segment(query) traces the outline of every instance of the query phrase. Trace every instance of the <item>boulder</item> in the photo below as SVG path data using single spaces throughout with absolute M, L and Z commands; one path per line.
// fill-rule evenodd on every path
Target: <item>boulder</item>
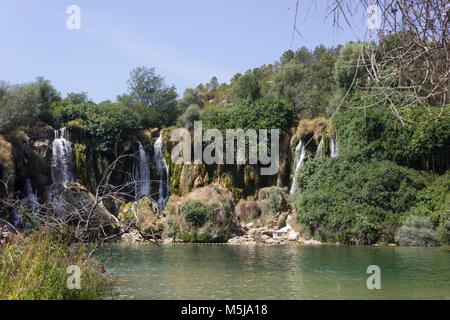
M 127 226 L 132 226 L 137 228 L 145 238 L 161 239 L 164 228 L 164 219 L 162 215 L 158 214 L 158 208 L 155 202 L 151 199 L 147 197 L 144 197 L 137 201 L 123 205 L 119 212 L 118 219 Z
M 83 235 L 87 239 L 81 239 L 86 241 L 98 238 L 103 238 L 118 232 L 118 221 L 104 206 L 102 202 L 95 198 L 95 196 L 91 193 L 85 187 L 78 183 L 73 183 L 66 188 L 58 187 L 50 191 L 50 202 L 55 213 L 59 217 L 66 220 L 70 224 L 82 227 L 89 222 L 89 232 Z
M 224 190 L 216 186 L 208 186 L 196 190 L 183 197 L 172 196 L 165 211 L 172 221 L 176 221 L 177 238 L 184 242 L 225 242 L 232 237 L 243 233 L 239 226 L 234 212 L 235 204 L 231 193 Z M 189 210 L 193 212 L 186 212 Z

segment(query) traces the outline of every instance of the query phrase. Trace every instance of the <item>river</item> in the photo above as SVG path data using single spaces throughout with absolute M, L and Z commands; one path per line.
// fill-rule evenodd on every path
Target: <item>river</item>
M 450 299 L 450 248 L 367 247 L 345 246 L 324 246 L 312 247 L 296 245 L 266 246 L 190 245 L 163 246 L 141 245 L 115 245 L 102 250 L 110 259 L 106 266 L 107 270 L 117 278 L 117 298 L 122 299 L 325 299 Z M 366 283 L 369 276 L 366 272 L 369 265 L 376 265 L 380 267 L 381 275 L 381 290 L 369 290 Z

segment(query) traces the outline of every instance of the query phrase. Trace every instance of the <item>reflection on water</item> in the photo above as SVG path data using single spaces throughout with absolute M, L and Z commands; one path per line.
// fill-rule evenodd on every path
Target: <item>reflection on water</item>
M 117 277 L 119 298 L 124 299 L 439 299 L 450 299 L 450 250 L 446 248 L 392 248 L 339 246 L 305 247 L 296 245 L 276 246 L 181 245 L 175 246 L 151 246 L 138 245 L 134 246 L 111 246 L 111 258 L 106 268 Z M 381 290 L 368 290 L 366 286 L 367 277 L 366 270 L 369 265 L 378 265 L 381 269 Z

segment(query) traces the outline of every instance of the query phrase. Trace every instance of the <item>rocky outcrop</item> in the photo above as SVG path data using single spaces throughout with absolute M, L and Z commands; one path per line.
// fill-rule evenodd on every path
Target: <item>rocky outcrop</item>
M 172 222 L 172 228 L 176 230 L 176 239 L 185 242 L 225 242 L 230 238 L 242 232 L 237 223 L 234 209 L 235 205 L 232 194 L 216 186 L 208 186 L 194 191 L 183 197 L 172 196 L 166 209 L 165 213 Z
M 162 214 L 158 214 L 158 206 L 153 200 L 147 197 L 144 197 L 137 201 L 123 205 L 119 212 L 118 219 L 127 227 L 132 227 L 136 228 L 143 239 L 161 239 L 163 234 L 164 226 L 164 218 Z M 135 240 L 139 242 L 141 240 Z
M 87 188 L 78 183 L 73 183 L 64 188 L 62 187 L 52 190 L 50 194 L 50 202 L 54 212 L 57 217 L 64 220 L 69 224 L 81 227 L 85 226 L 87 231 L 87 239 L 82 240 L 90 240 L 98 238 L 104 238 L 118 232 L 118 220 L 107 210 L 102 202 L 91 193 L 89 192 Z

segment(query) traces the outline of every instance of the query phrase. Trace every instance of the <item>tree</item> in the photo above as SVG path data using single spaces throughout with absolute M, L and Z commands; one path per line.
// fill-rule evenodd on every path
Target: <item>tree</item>
M 142 115 L 145 120 L 146 126 L 158 127 L 169 126 L 173 124 L 177 117 L 176 103 L 177 93 L 175 87 L 167 85 L 163 77 L 157 75 L 154 68 L 139 67 L 132 70 L 130 74 L 129 85 L 130 93 L 118 96 L 119 101 L 126 105 L 137 108 L 141 106 L 145 107 L 149 110 L 144 110 L 145 115 Z
M 261 96 L 260 87 L 257 79 L 253 72 L 250 71 L 239 77 L 235 84 L 233 90 L 233 96 L 239 100 L 243 100 L 246 99 L 255 100 Z
M 205 103 L 205 98 L 203 94 L 198 90 L 197 89 L 187 88 L 184 93 L 182 98 L 178 102 L 178 109 L 183 111 L 191 105 L 196 105 L 200 107 L 201 108 L 203 108 Z
M 280 59 L 281 64 L 284 65 L 288 63 L 292 60 L 294 59 L 295 55 L 293 51 L 294 50 L 289 49 L 283 53 L 281 58 Z
M 128 83 L 130 91 L 130 95 L 136 104 L 141 104 L 148 107 L 157 106 L 165 106 L 174 104 L 177 96 L 176 89 L 172 86 L 167 86 L 163 77 L 157 75 L 154 68 L 138 67 L 131 71 Z
M 50 83 L 50 82 L 42 78 L 37 78 L 36 82 L 25 84 L 10 86 L 5 83 L 0 83 L 0 132 L 4 132 L 21 125 L 25 125 L 42 118 L 47 118 L 50 106 L 53 101 L 60 99 L 59 95 Z

